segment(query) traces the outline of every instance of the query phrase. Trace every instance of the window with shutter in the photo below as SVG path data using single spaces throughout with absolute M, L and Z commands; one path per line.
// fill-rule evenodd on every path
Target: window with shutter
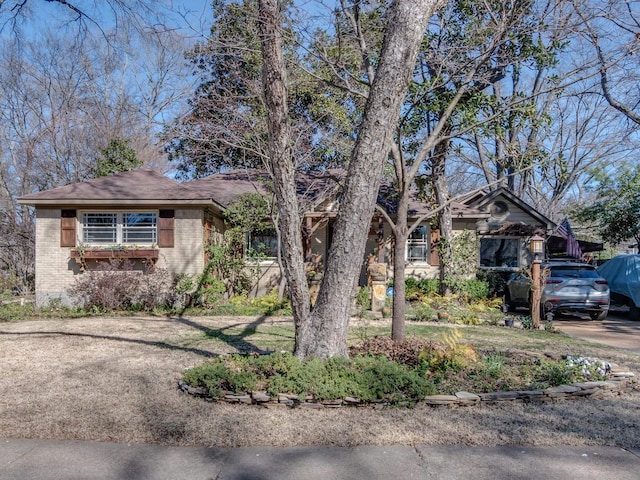
M 63 209 L 61 212 L 61 226 L 60 247 L 76 247 L 76 210 L 72 209 Z
M 438 248 L 439 244 L 440 237 L 440 233 L 439 229 L 432 229 L 430 236 L 430 258 L 429 262 L 431 266 L 436 266 L 440 265 L 440 260 Z
M 158 233 L 158 246 L 162 248 L 174 248 L 174 230 L 175 210 L 159 210 Z

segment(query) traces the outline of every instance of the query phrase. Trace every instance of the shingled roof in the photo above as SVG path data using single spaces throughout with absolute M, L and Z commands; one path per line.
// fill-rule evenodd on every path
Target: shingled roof
M 270 177 L 266 171 L 254 169 L 233 170 L 186 182 L 180 183 L 155 171 L 146 169 L 139 169 L 93 179 L 22 196 L 18 199 L 19 203 L 31 205 L 144 205 L 179 204 L 212 205 L 223 211 L 238 195 L 249 193 L 269 194 L 272 190 L 270 186 Z M 296 176 L 296 188 L 303 210 L 309 211 L 324 202 L 337 198 L 347 171 L 340 169 L 333 169 L 324 171 L 301 173 Z M 452 212 L 455 217 L 480 218 L 488 215 L 476 205 L 454 202 L 452 206 Z M 377 200 L 391 215 L 395 215 L 395 189 L 389 185 L 382 185 Z M 415 191 L 410 200 L 410 216 L 417 217 L 429 212 L 430 207 L 419 200 Z
M 125 204 L 138 203 L 193 203 L 195 199 L 190 191 L 181 184 L 153 170 L 139 169 L 93 179 L 22 196 L 17 200 L 21 203 L 33 205 L 78 204 L 108 204 L 121 203 Z
M 249 193 L 259 193 L 265 195 L 272 192 L 270 177 L 266 171 L 254 169 L 244 169 L 220 173 L 204 178 L 190 181 L 182 184 L 200 198 L 208 196 L 216 201 L 221 205 L 226 207 L 239 195 Z M 308 206 L 314 206 L 336 195 L 336 191 L 340 188 L 340 183 L 344 176 L 344 170 L 326 170 L 319 172 L 300 173 L 296 175 L 296 189 L 300 200 Z

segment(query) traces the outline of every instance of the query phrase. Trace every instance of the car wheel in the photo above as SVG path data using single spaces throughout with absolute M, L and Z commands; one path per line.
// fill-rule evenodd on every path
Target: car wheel
M 630 320 L 639 321 L 640 321 L 640 308 L 638 307 L 634 304 L 633 300 L 629 300 L 629 316 Z
M 590 312 L 590 316 L 592 320 L 595 320 L 600 321 L 605 320 L 606 316 L 607 316 L 608 310 L 601 310 L 603 311 L 595 312 Z

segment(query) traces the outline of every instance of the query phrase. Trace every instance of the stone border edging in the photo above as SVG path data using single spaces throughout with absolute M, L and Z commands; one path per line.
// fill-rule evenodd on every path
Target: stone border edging
M 562 385 L 540 390 L 518 391 L 505 391 L 476 394 L 468 392 L 458 392 L 454 395 L 446 395 L 440 394 L 425 397 L 422 402 L 430 406 L 453 405 L 465 406 L 483 403 L 492 404 L 508 401 L 520 401 L 529 403 L 546 403 L 585 398 L 591 398 L 598 399 L 619 396 L 636 385 L 634 373 L 623 369 L 612 368 L 609 380 L 580 382 L 569 385 Z M 316 400 L 311 396 L 303 398 L 293 394 L 279 394 L 273 397 L 265 392 L 249 392 L 242 394 L 227 392 L 222 399 L 210 397 L 205 387 L 193 387 L 180 380 L 177 387 L 182 391 L 191 395 L 204 398 L 208 401 L 223 401 L 229 403 L 233 403 L 271 407 L 335 408 L 347 406 L 383 408 L 389 406 L 389 402 L 367 402 L 351 397 L 334 400 Z M 410 402 L 402 402 L 393 406 L 406 406 Z

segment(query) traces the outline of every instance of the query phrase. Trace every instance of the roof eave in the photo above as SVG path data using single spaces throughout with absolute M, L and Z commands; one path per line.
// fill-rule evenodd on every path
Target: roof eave
M 142 200 L 136 199 L 50 199 L 44 199 L 32 200 L 20 198 L 16 201 L 20 204 L 36 206 L 49 206 L 53 207 L 66 206 L 80 206 L 89 205 L 96 206 L 143 205 L 145 206 L 172 205 L 209 206 L 213 205 L 222 210 L 226 208 L 211 199 L 146 199 Z

